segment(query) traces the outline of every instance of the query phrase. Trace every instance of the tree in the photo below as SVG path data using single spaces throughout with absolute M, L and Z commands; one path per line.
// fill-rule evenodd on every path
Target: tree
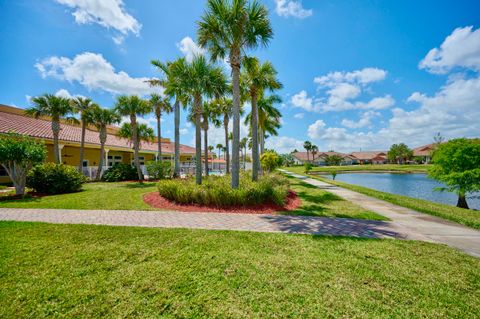
M 182 86 L 186 88 L 188 94 L 193 102 L 191 112 L 194 116 L 196 129 L 195 133 L 196 161 L 196 182 L 199 186 L 202 182 L 201 143 L 202 116 L 203 114 L 203 98 L 205 97 L 209 98 L 222 95 L 226 86 L 225 77 L 221 68 L 208 63 L 204 56 L 195 56 L 192 61 L 186 65 L 186 74 Z
M 247 151 L 248 139 L 249 138 L 245 137 L 240 140 L 240 147 L 243 151 L 243 168 L 245 171 L 246 167 L 246 155 Z
M 149 101 L 152 107 L 156 117 L 157 123 L 157 143 L 158 151 L 157 160 L 162 161 L 161 130 L 161 121 L 162 113 L 169 113 L 172 111 L 172 107 L 170 103 L 169 98 L 165 97 L 162 97 L 158 94 L 152 94 Z
M 314 163 L 315 159 L 316 153 L 317 155 L 319 151 L 318 146 L 314 145 L 311 146 L 312 160 Z
M 263 96 L 259 99 L 258 104 L 258 116 L 259 134 L 259 138 L 260 154 L 264 154 L 265 144 L 265 140 L 267 137 L 267 133 L 271 136 L 278 136 L 278 130 L 281 126 L 281 117 L 282 115 L 278 109 L 274 105 L 282 102 L 281 98 L 277 95 L 272 95 L 270 96 Z
M 232 115 L 232 107 L 233 103 L 231 98 L 221 97 L 223 98 L 215 99 L 214 103 L 216 103 L 218 111 L 219 111 L 219 115 L 223 117 L 223 124 L 225 139 L 225 143 L 227 151 L 226 152 L 226 173 L 229 174 L 230 170 L 230 161 L 229 146 L 229 142 L 230 138 L 229 137 L 230 133 L 228 128 L 230 119 Z
M 343 159 L 341 155 L 336 154 L 332 154 L 325 157 L 325 162 L 327 166 L 337 166 L 341 165 L 341 163 Z
M 198 25 L 198 41 L 201 47 L 208 49 L 213 60 L 223 59 L 227 57 L 232 70 L 233 100 L 233 132 L 232 155 L 232 177 L 231 182 L 232 188 L 239 188 L 239 174 L 240 168 L 239 153 L 240 131 L 240 70 L 245 51 L 258 47 L 259 45 L 266 46 L 273 36 L 273 32 L 268 17 L 268 12 L 267 8 L 256 1 L 246 3 L 248 0 L 208 0 L 207 5 L 207 9 Z
M 277 80 L 277 72 L 271 63 L 268 61 L 262 64 L 256 57 L 246 57 L 243 62 L 244 70 L 241 76 L 241 80 L 248 89 L 252 108 L 250 118 L 250 126 L 252 134 L 252 158 L 253 162 L 252 179 L 254 181 L 258 180 L 258 175 L 260 168 L 260 163 L 258 139 L 259 135 L 258 128 L 259 121 L 258 108 L 258 98 L 263 95 L 264 90 L 268 90 L 272 91 L 282 88 L 282 84 Z
M 280 166 L 281 166 L 281 159 L 278 154 L 272 151 L 268 151 L 261 155 L 261 162 L 263 169 L 267 171 L 267 172 L 271 172 Z
M 143 123 L 141 124 L 137 124 L 137 137 L 140 145 L 142 140 L 143 141 L 151 142 L 156 139 L 154 129 Z M 120 128 L 117 135 L 120 137 L 128 139 L 133 143 L 133 134 L 132 127 L 130 123 L 124 123 Z
M 294 165 L 295 164 L 295 160 L 294 156 L 290 153 L 291 154 L 282 154 L 280 155 L 281 161 L 283 166 L 289 167 Z
M 70 122 L 79 122 L 72 116 L 73 108 L 68 99 L 50 94 L 47 94 L 32 98 L 32 102 L 34 106 L 26 110 L 27 115 L 37 118 L 44 116 L 51 117 L 51 125 L 53 136 L 54 159 L 57 164 L 61 163 L 59 147 L 59 133 L 61 129 L 60 124 L 60 119 L 64 118 Z
M 145 115 L 151 112 L 151 104 L 137 96 L 133 95 L 131 96 L 122 96 L 118 97 L 116 102 L 115 109 L 118 114 L 122 116 L 128 116 L 130 120 L 131 130 L 131 139 L 133 143 L 134 155 L 134 163 L 137 170 L 139 181 L 143 181 L 143 175 L 140 167 L 139 158 L 139 147 L 140 141 L 138 137 L 137 122 L 137 116 Z
M 78 96 L 70 100 L 72 106 L 74 111 L 80 114 L 81 126 L 81 136 L 79 165 L 78 168 L 79 172 L 83 172 L 84 149 L 86 130 L 87 125 L 92 123 L 88 123 L 88 119 L 87 112 L 92 108 L 94 104 L 91 99 L 83 97 Z
M 393 162 L 394 161 L 398 163 L 398 164 L 402 163 L 406 163 L 405 162 L 413 157 L 413 151 L 409 149 L 407 145 L 403 143 L 399 143 L 401 144 L 393 144 L 387 154 L 388 159 Z
M 88 122 L 95 126 L 99 132 L 100 148 L 100 156 L 96 177 L 98 181 L 101 177 L 104 164 L 105 152 L 105 145 L 107 138 L 107 126 L 118 123 L 120 121 L 120 117 L 114 110 L 101 108 L 101 107 L 95 104 L 86 112 L 85 116 Z
M 24 195 L 25 191 L 26 177 L 28 173 L 34 165 L 43 162 L 47 153 L 45 146 L 43 142 L 39 142 L 28 136 L 14 133 L 8 133 L 4 134 L 0 134 L 0 163 L 7 172 L 15 187 L 16 195 Z
M 220 160 L 221 156 L 221 151 L 223 150 L 224 146 L 221 144 L 217 144 L 216 147 L 218 151 L 218 157 Z
M 429 170 L 429 176 L 445 184 L 445 186 L 439 189 L 457 193 L 458 197 L 457 207 L 468 209 L 468 204 L 466 198 L 467 194 L 473 192 L 480 191 L 480 139 L 469 139 L 461 138 L 451 140 L 448 142 L 440 144 L 433 155 L 433 165 Z
M 180 58 L 172 62 L 165 63 L 155 60 L 150 62 L 159 69 L 165 76 L 163 80 L 153 80 L 149 81 L 151 85 L 161 86 L 165 89 L 164 94 L 170 98 L 174 98 L 175 100 L 173 110 L 174 108 L 174 164 L 175 162 L 174 171 L 174 177 L 180 177 L 180 109 L 182 105 L 186 106 L 189 97 L 185 94 L 186 88 L 184 87 L 186 74 L 186 61 L 184 58 Z
M 309 162 L 309 153 L 311 149 L 312 145 L 313 144 L 309 141 L 305 141 L 303 146 L 304 148 L 307 152 L 307 162 Z
M 208 176 L 209 174 L 209 165 L 208 160 L 209 156 L 208 151 L 209 151 L 208 138 L 209 122 L 214 121 L 216 125 L 220 125 L 216 122 L 219 111 L 215 102 L 211 102 L 213 101 L 209 101 L 204 103 L 203 107 L 202 120 L 202 127 L 204 131 L 204 147 L 205 169 L 205 175 Z

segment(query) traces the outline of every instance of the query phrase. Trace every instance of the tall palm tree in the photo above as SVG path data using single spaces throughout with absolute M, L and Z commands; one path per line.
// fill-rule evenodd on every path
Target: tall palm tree
M 230 172 L 230 165 L 229 142 L 229 122 L 232 115 L 232 107 L 233 103 L 231 98 L 222 97 L 214 100 L 214 104 L 215 103 L 218 110 L 219 116 L 223 118 L 221 121 L 223 125 L 225 138 L 225 143 L 227 151 L 226 156 L 226 173 L 229 174 Z
M 59 147 L 59 133 L 61 129 L 60 123 L 60 119 L 64 118 L 68 121 L 73 122 L 79 122 L 73 116 L 73 108 L 68 99 L 50 94 L 44 94 L 44 95 L 32 98 L 32 102 L 34 106 L 26 110 L 26 114 L 33 117 L 38 118 L 43 116 L 47 116 L 51 118 L 51 125 L 53 136 L 54 159 L 57 164 L 61 163 Z
M 318 150 L 318 146 L 314 145 L 311 146 L 312 160 L 314 163 L 316 154 L 318 154 L 319 148 Z
M 221 144 L 217 144 L 216 147 L 218 151 L 218 157 L 220 160 L 221 156 L 221 151 L 223 150 L 224 146 Z
M 137 124 L 137 135 L 139 142 L 140 146 L 142 141 L 152 142 L 155 138 L 155 134 L 153 128 L 152 128 L 147 125 L 143 123 L 141 124 Z M 117 134 L 120 137 L 125 138 L 131 140 L 131 141 L 133 145 L 133 137 L 132 133 L 133 131 L 131 126 L 130 123 L 124 123 L 121 127 Z
M 272 95 L 265 97 L 261 97 L 258 102 L 258 116 L 259 136 L 260 156 L 264 153 L 265 148 L 265 144 L 266 134 L 273 135 L 278 135 L 277 131 L 281 126 L 281 112 L 274 105 L 282 102 L 281 98 L 276 95 Z
M 83 169 L 84 149 L 86 131 L 86 128 L 88 124 L 88 115 L 87 117 L 88 110 L 92 108 L 94 104 L 91 99 L 83 97 L 78 96 L 70 100 L 70 102 L 75 112 L 80 113 L 81 127 L 81 137 L 79 163 L 78 169 L 81 173 Z
M 252 160 L 253 164 L 252 171 L 252 180 L 254 181 L 258 180 L 258 174 L 260 170 L 260 161 L 258 141 L 259 134 L 258 129 L 259 120 L 258 111 L 258 100 L 259 96 L 262 96 L 264 91 L 267 90 L 273 91 L 282 88 L 282 84 L 277 80 L 277 72 L 271 63 L 268 61 L 262 64 L 256 57 L 246 57 L 243 62 L 244 68 L 241 79 L 243 83 L 247 86 L 250 97 L 252 109 L 250 119 L 250 124 L 252 135 Z
M 141 116 L 147 114 L 151 112 L 151 104 L 137 96 L 133 95 L 131 96 L 118 96 L 116 104 L 115 109 L 118 114 L 122 116 L 128 116 L 130 120 L 132 139 L 134 151 L 134 161 L 138 176 L 139 180 L 142 181 L 143 177 L 139 162 L 139 142 L 137 127 L 137 116 Z
M 219 125 L 217 118 L 219 110 L 218 109 L 216 103 L 212 102 L 213 101 L 209 101 L 204 103 L 203 107 L 202 118 L 202 127 L 204 131 L 204 147 L 205 169 L 205 175 L 207 176 L 209 175 L 208 154 L 209 149 L 208 140 L 208 136 L 209 124 L 212 120 L 216 126 Z
M 220 96 L 225 92 L 221 91 L 225 88 L 225 80 L 226 78 L 221 68 L 215 66 L 207 62 L 206 58 L 203 56 L 195 56 L 190 64 L 189 62 L 186 67 L 186 72 L 187 76 L 182 81 L 184 85 L 181 85 L 189 90 L 187 91 L 193 102 L 192 111 L 195 119 L 196 135 L 195 133 L 196 161 L 196 183 L 201 185 L 202 181 L 201 148 L 201 136 L 203 108 L 203 98 L 206 97 Z
M 258 47 L 259 45 L 266 46 L 273 36 L 273 32 L 268 17 L 268 11 L 266 7 L 255 0 L 251 2 L 244 0 L 208 0 L 207 5 L 207 9 L 201 20 L 198 24 L 198 41 L 201 47 L 208 49 L 213 60 L 228 58 L 232 72 L 233 98 L 233 129 L 232 158 L 232 175 L 231 184 L 233 188 L 239 188 L 239 172 L 240 168 L 239 157 L 240 125 L 240 72 L 242 60 L 246 50 Z
M 312 143 L 309 141 L 305 141 L 303 145 L 304 148 L 307 152 L 307 162 L 309 162 L 309 153 L 312 147 Z
M 165 88 L 164 94 L 170 98 L 175 99 L 174 106 L 174 163 L 174 176 L 176 177 L 180 176 L 180 109 L 182 105 L 186 107 L 188 97 L 185 93 L 186 89 L 183 85 L 185 84 L 186 68 L 186 61 L 184 58 L 180 58 L 172 62 L 165 63 L 155 60 L 150 62 L 159 69 L 164 75 L 164 79 L 158 80 L 153 80 L 149 81 L 151 85 L 161 86 Z
M 152 107 L 156 117 L 157 123 L 157 139 L 158 153 L 157 160 L 162 162 L 161 127 L 161 121 L 162 113 L 169 113 L 173 110 L 168 97 L 162 97 L 158 94 L 152 94 L 149 101 Z
M 107 126 L 118 123 L 120 121 L 120 117 L 114 110 L 102 108 L 94 103 L 85 113 L 85 119 L 97 128 L 99 132 L 100 146 L 100 156 L 96 177 L 98 181 L 101 177 L 104 164 L 105 152 L 105 145 L 107 138 Z

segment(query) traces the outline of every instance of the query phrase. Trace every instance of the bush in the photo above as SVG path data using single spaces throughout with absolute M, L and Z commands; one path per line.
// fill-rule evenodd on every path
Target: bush
M 167 161 L 150 161 L 152 162 L 148 162 L 146 166 L 149 177 L 149 179 L 153 179 L 158 180 L 162 179 L 169 178 L 172 176 L 172 167 L 171 162 Z
M 289 183 L 286 178 L 276 174 L 270 174 L 261 177 L 258 182 L 252 182 L 250 176 L 242 173 L 240 181 L 240 187 L 237 189 L 231 189 L 229 176 L 211 176 L 205 179 L 203 185 L 196 185 L 193 178 L 184 180 L 166 180 L 158 182 L 158 189 L 161 196 L 181 204 L 195 204 L 220 207 L 237 206 L 247 206 L 268 203 L 273 203 L 279 205 L 284 205 L 288 193 Z
M 308 174 L 310 174 L 308 173 L 312 170 L 313 166 L 311 163 L 305 163 L 305 173 Z
M 86 182 L 86 177 L 77 170 L 76 167 L 60 164 L 48 163 L 35 166 L 27 176 L 27 186 L 33 189 L 37 192 L 47 194 L 58 194 L 75 192 L 81 190 L 82 184 Z
M 122 163 L 120 163 L 113 166 L 106 170 L 103 174 L 102 179 L 107 182 L 115 182 L 122 181 L 137 180 L 138 178 L 137 172 L 135 167 L 131 165 Z
M 268 172 L 271 172 L 277 168 L 281 166 L 282 162 L 280 157 L 274 152 L 270 151 L 267 151 L 261 155 L 260 161 L 261 161 L 262 168 Z

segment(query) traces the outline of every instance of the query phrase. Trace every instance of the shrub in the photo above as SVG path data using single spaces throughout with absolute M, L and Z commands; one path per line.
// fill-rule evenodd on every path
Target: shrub
M 75 192 L 81 190 L 82 184 L 86 182 L 86 177 L 82 174 L 74 167 L 61 164 L 45 163 L 34 167 L 28 175 L 27 180 L 27 186 L 35 190 L 36 192 L 48 194 L 57 194 Z
M 120 163 L 111 167 L 105 171 L 102 177 L 103 180 L 107 182 L 114 182 L 132 180 L 137 180 L 138 178 L 137 172 L 135 167 L 131 165 L 122 163 Z
M 146 166 L 149 177 L 149 179 L 154 179 L 158 180 L 162 179 L 169 178 L 172 176 L 172 171 L 171 162 L 167 161 L 150 161 L 152 162 L 148 162 Z
M 276 153 L 271 151 L 267 151 L 261 155 L 260 161 L 261 161 L 262 168 L 268 172 L 271 172 L 280 166 L 282 162 L 280 157 Z
M 312 170 L 313 166 L 311 163 L 305 163 L 305 173 L 308 174 L 310 174 L 308 173 Z
M 242 174 L 240 180 L 240 186 L 237 190 L 230 187 L 230 176 L 211 176 L 205 179 L 203 185 L 196 185 L 193 178 L 182 180 L 163 180 L 158 183 L 158 189 L 161 196 L 181 204 L 195 204 L 220 207 L 235 206 L 247 206 L 268 203 L 273 203 L 279 205 L 283 205 L 288 193 L 289 183 L 286 178 L 276 174 L 269 174 L 261 177 L 258 182 L 253 182 L 248 174 Z

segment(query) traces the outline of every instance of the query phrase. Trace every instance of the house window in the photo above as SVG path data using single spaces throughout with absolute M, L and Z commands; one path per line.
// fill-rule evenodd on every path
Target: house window
M 82 166 L 84 167 L 88 167 L 89 165 L 89 161 L 87 160 L 83 160 Z
M 8 175 L 5 169 L 1 164 L 0 166 L 0 176 L 8 176 Z
M 109 156 L 107 157 L 108 161 L 108 166 L 110 167 L 115 165 L 118 164 L 122 163 L 122 156 L 115 155 L 117 156 Z
M 145 165 L 145 157 L 143 156 L 138 156 L 139 162 L 139 163 L 141 166 Z M 135 163 L 134 159 L 132 159 L 131 164 L 132 165 L 136 164 Z

